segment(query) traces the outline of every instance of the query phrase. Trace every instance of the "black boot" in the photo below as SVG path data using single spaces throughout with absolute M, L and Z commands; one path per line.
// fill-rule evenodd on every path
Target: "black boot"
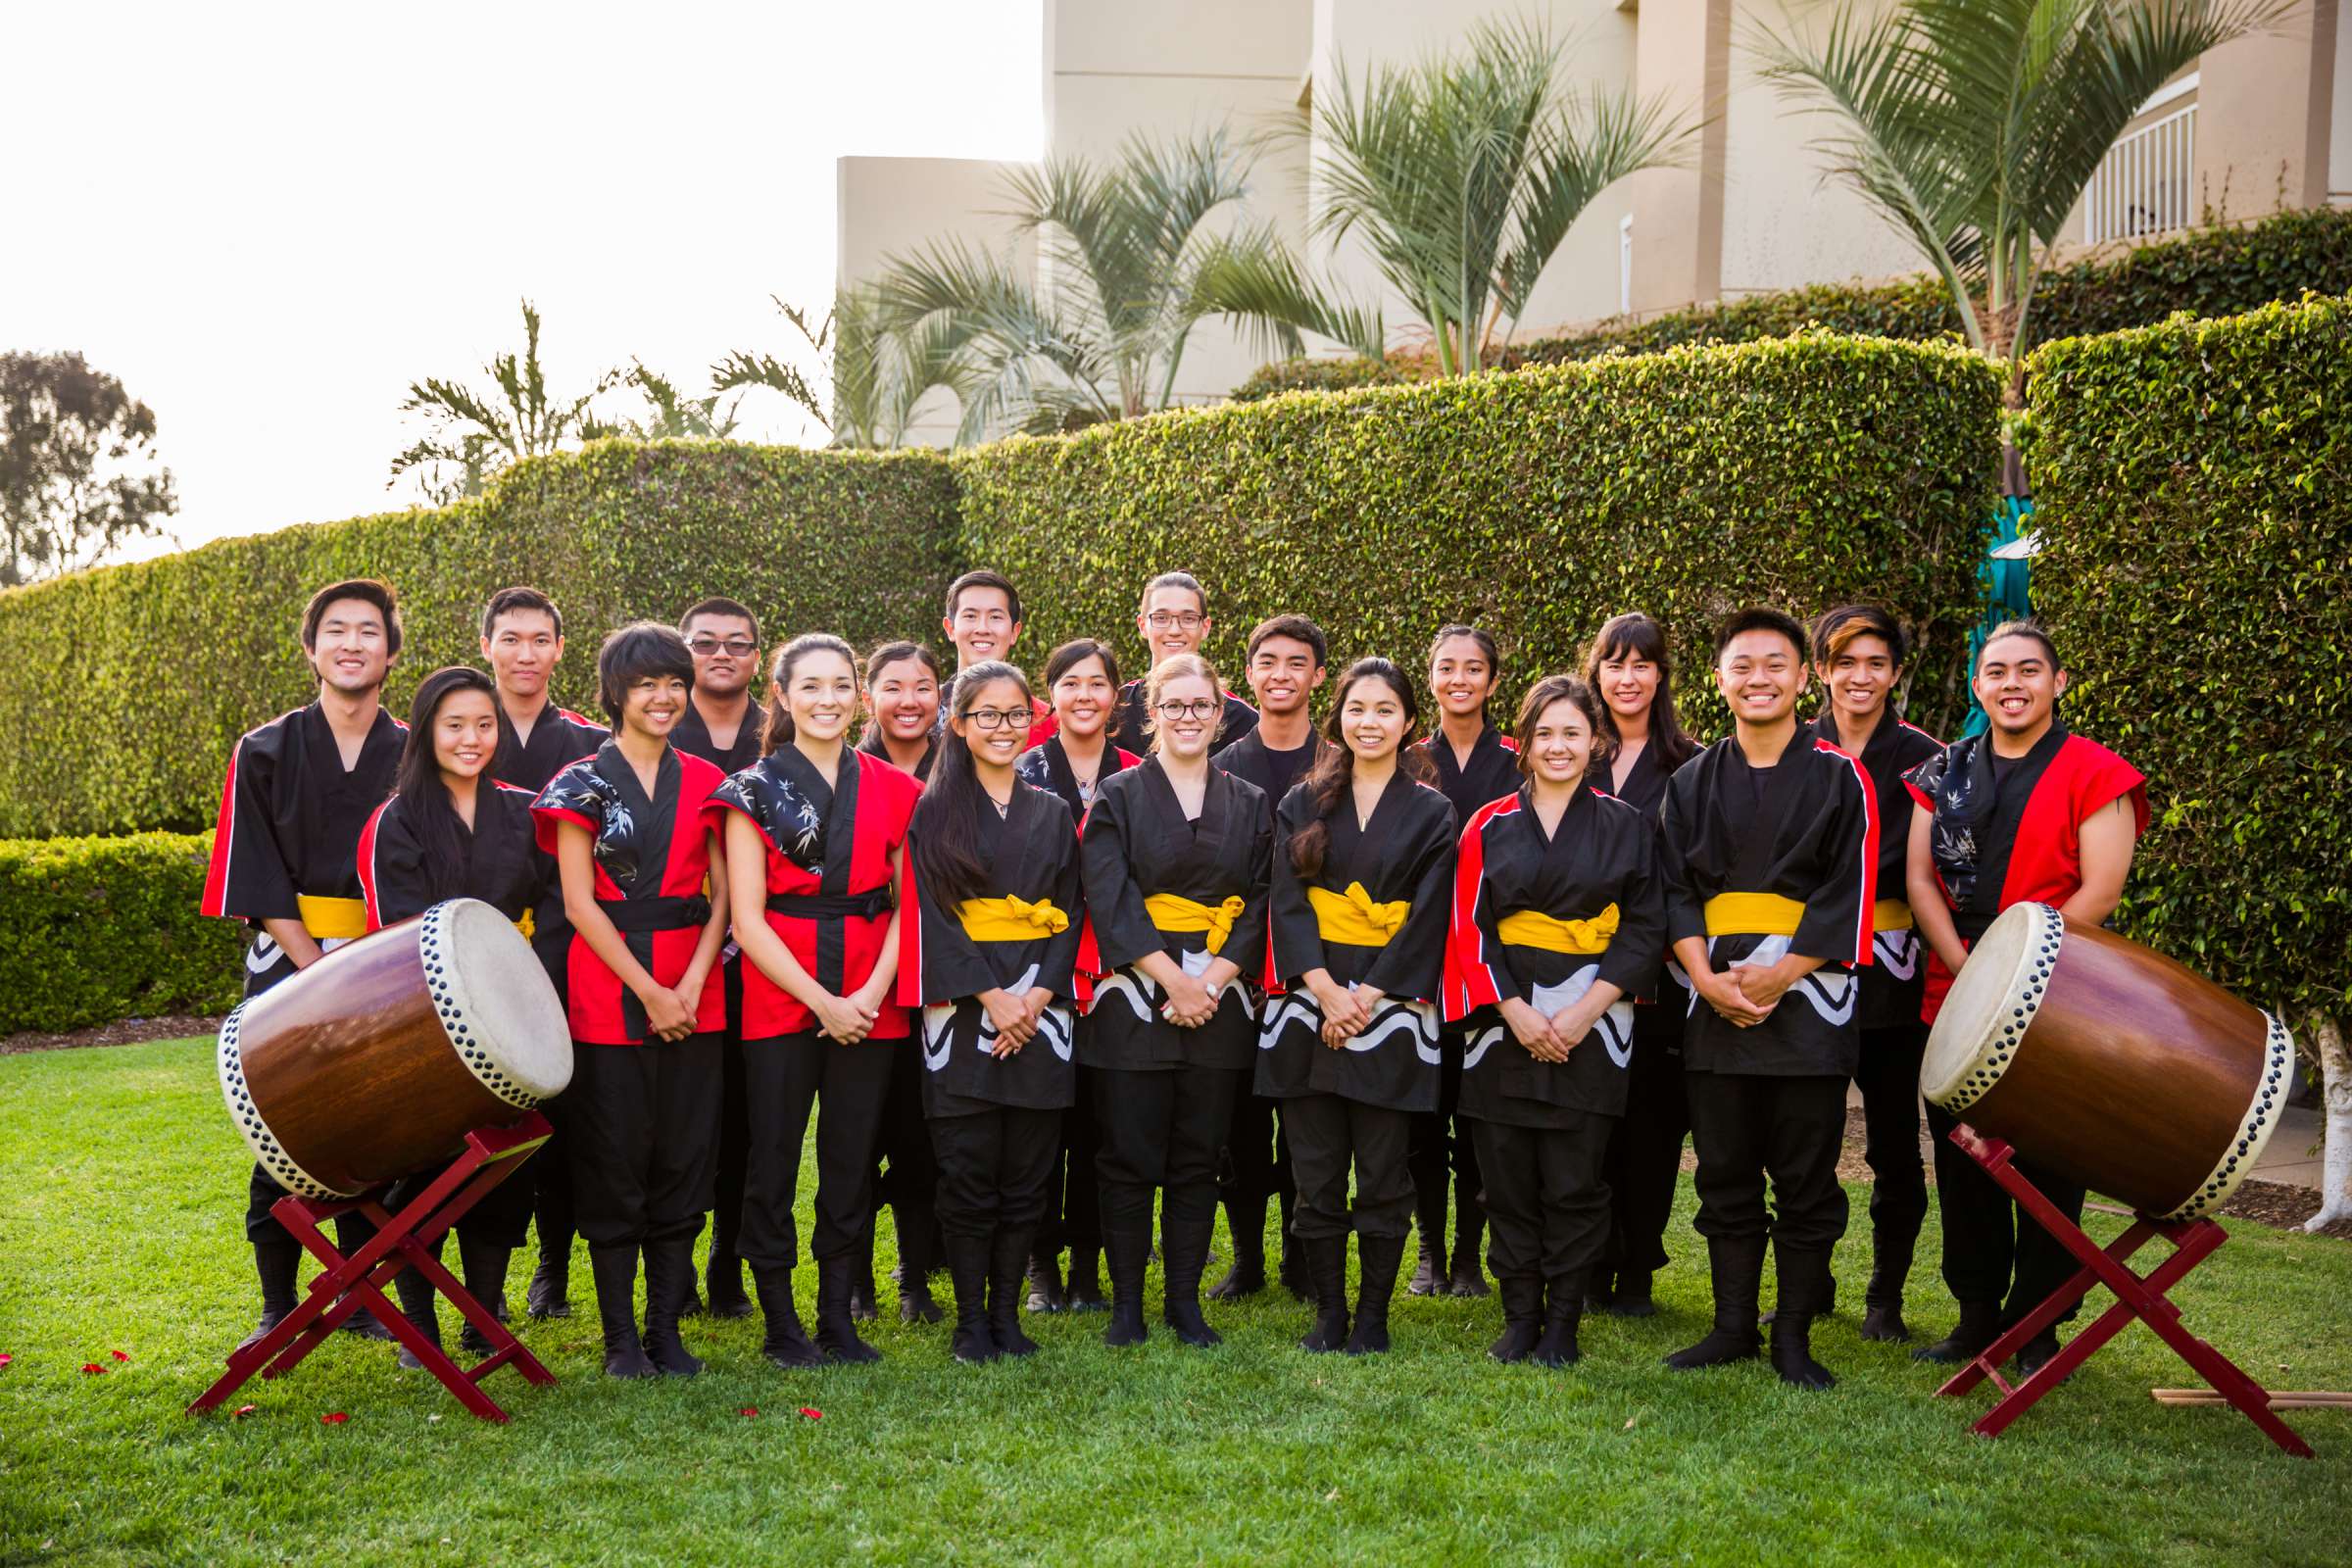
M 421 1272 L 412 1267 L 396 1275 L 394 1281 L 395 1292 L 404 1317 L 437 1348 L 442 1347 L 437 1318 L 437 1292 Z M 405 1369 L 419 1369 L 424 1363 L 408 1346 L 402 1345 L 397 1363 Z
M 2016 1353 L 2014 1360 L 2021 1379 L 2032 1377 L 2058 1353 L 2059 1345 L 2055 1327 L 2044 1329 L 2027 1341 Z
M 1810 1323 L 1827 1312 L 1833 1290 L 1831 1248 L 1802 1249 L 1776 1242 L 1774 1248 L 1778 1281 L 1777 1311 L 1772 1332 L 1771 1362 L 1783 1381 L 1797 1387 L 1818 1390 L 1833 1387 L 1837 1379 L 1811 1355 L 1809 1341 Z
M 280 1236 L 252 1243 L 263 1306 L 255 1328 L 236 1348 L 240 1351 L 253 1346 L 271 1331 L 295 1308 L 301 1247 L 289 1237 Z
M 526 1290 L 526 1314 L 535 1319 L 563 1319 L 572 1316 L 568 1296 L 569 1239 L 565 1237 L 560 1249 L 550 1246 L 547 1238 L 543 1236 L 537 1263 Z
M 1455 1236 L 1446 1293 L 1459 1298 L 1484 1298 L 1492 1294 L 1478 1262 L 1484 1228 L 1484 1208 L 1477 1196 L 1463 1183 L 1456 1200 Z
M 1058 1312 L 1066 1309 L 1067 1302 L 1060 1275 L 1058 1252 L 1037 1254 L 1028 1259 L 1026 1274 L 1028 1289 L 1025 1301 L 1026 1310 L 1033 1312 Z
M 1408 1295 L 1421 1298 L 1446 1292 L 1449 1273 L 1445 1239 L 1446 1197 L 1445 1184 L 1442 1180 L 1436 1187 L 1434 1204 L 1426 1193 L 1420 1194 L 1416 1205 L 1415 1231 L 1418 1243 L 1418 1255 L 1416 1267 L 1406 1287 Z
M 1509 1363 L 1521 1361 L 1535 1348 L 1544 1326 L 1544 1285 L 1539 1277 L 1532 1275 L 1498 1275 L 1496 1283 L 1504 1315 L 1504 1333 L 1489 1348 L 1489 1354 L 1498 1361 Z
M 1065 1295 L 1067 1309 L 1073 1312 L 1107 1311 L 1108 1304 L 1103 1295 L 1100 1272 L 1100 1250 L 1072 1245 Z
M 605 1370 L 610 1377 L 640 1378 L 655 1376 L 658 1371 L 646 1354 L 638 1332 L 634 1298 L 639 1251 L 637 1243 L 591 1244 L 589 1250 L 605 1350 Z
M 1994 1343 L 2001 1333 L 1998 1304 L 1993 1302 L 1962 1301 L 1958 1322 L 1951 1334 L 1944 1339 L 1912 1351 L 1914 1359 L 1936 1364 L 1959 1364 L 1973 1361 Z
M 1106 1225 L 1104 1229 L 1104 1254 L 1110 1279 L 1112 1298 L 1110 1319 L 1103 1336 L 1105 1345 L 1119 1347 L 1143 1344 L 1148 1337 L 1143 1308 L 1143 1296 L 1149 1239 L 1148 1230 Z
M 1776 1313 L 1772 1328 L 1770 1359 L 1782 1381 L 1800 1388 L 1823 1390 L 1835 1386 L 1836 1377 L 1811 1356 L 1809 1342 L 1810 1313 L 1782 1304 Z
M 1317 1309 L 1311 1329 L 1299 1342 L 1301 1348 L 1317 1352 L 1337 1351 L 1346 1348 L 1350 1334 L 1346 1285 L 1346 1235 L 1335 1237 L 1301 1237 L 1298 1245 L 1303 1256 Z
M 647 1299 L 643 1345 L 647 1357 L 660 1372 L 668 1376 L 693 1377 L 703 1369 L 703 1362 L 684 1348 L 677 1326 L 688 1302 L 693 1298 L 694 1272 L 692 1255 L 694 1237 L 689 1234 L 647 1241 L 643 1249 L 646 1268 Z
M 466 1292 L 475 1298 L 500 1323 L 509 1321 L 505 1288 L 511 1262 L 512 1249 L 492 1243 L 472 1241 L 461 1233 L 459 1239 L 461 1272 Z M 460 1348 L 473 1354 L 486 1355 L 492 1351 L 491 1342 L 469 1320 L 460 1329 Z
M 1761 1347 L 1757 1324 L 1757 1307 L 1767 1236 L 1759 1235 L 1710 1238 L 1708 1244 L 1714 1302 L 1714 1328 L 1698 1343 L 1664 1358 L 1667 1368 L 1679 1371 L 1701 1369 L 1758 1357 Z
M 786 1266 L 755 1263 L 751 1267 L 759 1311 L 763 1315 L 765 1330 L 760 1352 L 770 1362 L 780 1367 L 795 1368 L 822 1365 L 824 1357 L 807 1334 L 798 1313 L 793 1289 L 793 1270 Z
M 1535 1364 L 1555 1368 L 1573 1364 L 1582 1359 L 1578 1339 L 1587 1280 L 1580 1274 L 1571 1273 L 1550 1279 L 1545 1284 L 1547 1310 L 1543 1334 L 1528 1357 Z
M 853 1322 L 869 1322 L 878 1320 L 877 1293 L 873 1265 L 875 1235 L 875 1218 L 869 1213 L 852 1256 L 848 1304 L 848 1315 Z
M 1200 1309 L 1199 1292 L 1213 1235 L 1213 1218 L 1163 1219 L 1162 1226 L 1166 1261 L 1163 1297 L 1163 1320 L 1184 1344 L 1206 1348 L 1222 1343 L 1222 1337 L 1205 1322 Z
M 706 1288 L 710 1313 L 713 1318 L 739 1319 L 751 1317 L 757 1308 L 744 1290 L 743 1277 L 744 1267 L 742 1257 L 730 1247 L 722 1247 L 715 1235 L 706 1266 Z
M 992 1335 L 987 1304 L 991 1256 L 990 1238 L 954 1235 L 946 1238 L 946 1250 L 954 1293 L 956 1319 L 951 1351 L 958 1362 L 977 1363 L 995 1360 L 1003 1353 Z
M 1229 1196 L 1223 1200 L 1233 1247 L 1233 1261 L 1227 1272 L 1206 1291 L 1210 1299 L 1241 1299 L 1260 1293 L 1267 1287 L 1263 1232 L 1265 1205 L 1263 1199 Z
M 1902 1298 L 1913 1256 L 1916 1238 L 1874 1233 L 1874 1266 L 1866 1290 L 1866 1313 L 1860 1332 L 1865 1340 L 1900 1343 L 1912 1338 L 1902 1316 Z
M 1653 1298 L 1652 1276 L 1648 1271 L 1619 1270 L 1605 1309 L 1612 1315 L 1635 1318 L 1655 1316 L 1658 1310 Z
M 817 1260 L 818 1278 L 815 1342 L 830 1360 L 857 1363 L 879 1361 L 881 1353 L 858 1337 L 851 1313 L 851 1294 L 855 1270 L 859 1266 L 859 1259 L 848 1251 Z
M 1404 1248 L 1403 1237 L 1380 1237 L 1358 1234 L 1357 1247 L 1359 1280 L 1352 1331 L 1345 1347 L 1348 1354 L 1382 1353 L 1392 1348 L 1388 1328 L 1388 1315 Z
M 1015 1230 L 1000 1225 L 990 1243 L 988 1330 L 997 1349 L 1006 1355 L 1023 1356 L 1035 1353 L 1039 1347 L 1021 1330 L 1018 1319 L 1025 1293 L 1024 1288 L 1034 1231 L 1026 1228 Z

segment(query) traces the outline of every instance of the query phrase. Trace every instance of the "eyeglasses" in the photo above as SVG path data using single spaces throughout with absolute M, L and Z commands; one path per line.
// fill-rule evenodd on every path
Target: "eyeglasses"
M 1205 719 L 1217 713 L 1221 709 L 1221 704 L 1213 700 L 1202 699 L 1186 702 L 1163 702 L 1157 706 L 1157 711 L 1163 719 L 1173 721 L 1187 718 Z
M 1032 711 L 1027 709 L 1008 709 L 1003 710 L 973 709 L 964 715 L 979 730 L 987 732 L 1016 725 L 1026 727 L 1032 720 Z
M 731 657 L 744 658 L 757 652 L 758 645 L 749 639 L 739 638 L 722 641 L 707 637 L 693 639 L 688 645 L 691 652 L 697 656 L 707 658 L 716 655 L 722 651 Z
M 1146 616 L 1146 623 L 1153 631 L 1163 631 L 1179 628 L 1188 632 L 1200 629 L 1205 618 L 1200 612 L 1154 612 Z

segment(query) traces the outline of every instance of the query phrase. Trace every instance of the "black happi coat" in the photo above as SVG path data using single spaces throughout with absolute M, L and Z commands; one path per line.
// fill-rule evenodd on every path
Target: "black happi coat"
M 316 702 L 246 733 L 231 754 L 201 908 L 206 915 L 243 918 L 256 932 L 246 957 L 245 996 L 255 996 L 295 973 L 294 964 L 259 925 L 265 918 L 298 919 L 300 896 L 360 900 L 364 896 L 357 869 L 357 844 L 370 816 L 391 791 L 407 729 L 380 707 L 352 768 L 345 770 L 333 730 Z
M 1069 918 L 1062 931 L 1016 941 L 976 941 L 968 934 L 958 911 L 917 877 L 918 846 L 938 798 L 927 794 L 916 809 L 904 862 L 899 1001 L 920 1008 L 924 1112 L 931 1116 L 971 1114 L 1002 1106 L 1049 1109 L 1070 1107 L 1075 1100 L 1073 1016 L 1069 1007 L 1081 928 L 1078 846 L 1065 807 L 1052 795 L 1017 781 L 1004 817 L 984 801 L 979 815 L 978 852 L 985 870 L 985 897 L 1050 902 Z M 977 994 L 998 987 L 1017 995 L 1037 985 L 1050 989 L 1057 999 L 1023 1049 L 1000 1060 L 990 1051 L 997 1034 Z
M 1067 808 L 1074 828 L 1082 823 L 1089 809 L 1058 733 L 1024 751 L 1015 762 L 1015 773 L 1022 781 L 1056 796 Z M 1137 765 L 1143 759 L 1106 739 L 1095 783 L 1098 793 L 1111 777 Z
M 1086 902 L 1094 929 L 1101 969 L 1080 1036 L 1085 1066 L 1115 1070 L 1171 1070 L 1188 1064 L 1242 1070 L 1254 1065 L 1257 1030 L 1254 989 L 1264 970 L 1272 831 L 1258 789 L 1210 766 L 1199 818 L 1187 820 L 1160 760 L 1153 757 L 1102 783 L 1084 824 L 1081 863 Z M 1204 972 L 1213 956 L 1233 960 L 1241 974 L 1224 988 L 1215 1016 L 1200 1028 L 1181 1028 L 1159 1015 L 1164 994 L 1135 964 L 1153 952 L 1163 953 L 1195 976 Z M 1154 925 L 1146 903 L 1152 895 L 1176 895 L 1212 907 L 1239 897 L 1243 906 L 1215 956 L 1209 953 L 1207 932 L 1163 932 Z
M 593 753 L 611 736 L 608 728 L 582 715 L 550 703 L 541 710 L 526 742 L 501 706 L 499 711 L 500 742 L 492 770 L 495 780 L 537 794 L 564 766 Z
M 686 712 L 677 720 L 670 737 L 672 745 L 687 755 L 697 757 L 717 766 L 723 775 L 731 776 L 761 760 L 763 716 L 757 703 L 750 706 L 738 727 L 733 745 L 722 750 L 715 745 L 709 727 L 690 696 Z
M 1291 788 L 1306 775 L 1329 743 L 1311 728 L 1307 744 L 1291 752 L 1273 752 L 1264 743 L 1262 728 L 1252 728 L 1248 735 L 1215 755 L 1216 765 L 1258 788 L 1265 800 L 1266 816 L 1270 827 L 1280 805 Z
M 1781 1075 L 1850 1075 L 1858 1062 L 1855 967 L 1869 962 L 1878 855 L 1876 812 L 1869 782 L 1858 761 L 1800 725 L 1776 765 L 1758 782 L 1735 736 L 1719 741 L 1677 771 L 1668 788 L 1661 820 L 1661 853 L 1667 887 L 1669 943 L 1706 934 L 1707 901 L 1727 893 L 1774 894 L 1804 906 L 1793 936 L 1726 931 L 1708 940 L 1710 963 L 1718 973 L 1745 962 L 1768 963 L 1790 952 L 1826 961 L 1786 992 L 1766 1021 L 1751 1028 L 1737 1028 L 1693 995 L 1685 1035 L 1687 1070 Z
M 1146 699 L 1147 683 L 1140 679 L 1127 682 L 1118 693 L 1112 735 L 1113 743 L 1139 757 L 1149 753 L 1152 738 L 1147 727 Z M 1257 710 L 1246 701 L 1231 692 L 1220 692 L 1223 705 L 1222 725 L 1210 749 L 1213 757 L 1254 729 L 1258 721 Z
M 1359 882 L 1374 903 L 1407 902 L 1404 922 L 1385 948 L 1324 942 L 1307 891 L 1310 882 L 1295 869 L 1287 846 L 1314 816 L 1312 794 L 1303 783 L 1287 795 L 1277 814 L 1270 898 L 1274 970 L 1288 993 L 1268 1000 L 1255 1075 L 1254 1092 L 1274 1099 L 1328 1093 L 1392 1109 L 1435 1111 L 1441 1087 L 1436 1003 L 1442 987 L 1456 848 L 1453 808 L 1438 791 L 1415 783 L 1399 768 L 1385 789 L 1368 823 L 1359 826 L 1352 801 L 1344 793 L 1329 822 L 1329 848 L 1312 884 L 1337 894 Z M 1364 1031 L 1340 1051 L 1320 1040 L 1321 1009 L 1299 977 L 1320 966 L 1339 984 L 1372 986 L 1387 999 Z
M 1482 808 L 1462 837 L 1456 875 L 1446 1014 L 1469 1019 L 1460 1102 L 1463 1115 L 1529 1128 L 1566 1125 L 1568 1112 L 1624 1113 L 1634 1043 L 1633 999 L 1654 978 L 1664 946 L 1665 899 L 1652 827 L 1636 808 L 1588 786 L 1577 791 L 1549 840 L 1544 835 L 1529 789 Z M 1501 1001 L 1519 999 L 1551 1015 L 1602 981 L 1625 993 L 1598 1020 L 1563 1064 L 1539 1061 L 1520 1045 L 1496 1009 Z M 1562 920 L 1592 921 L 1613 905 L 1619 913 L 1616 929 L 1599 955 L 1569 954 L 1505 942 L 1498 928 L 1505 916 L 1531 910 Z
M 1902 778 L 1907 771 L 1941 753 L 1942 743 L 1888 711 L 1857 756 L 1871 783 L 1878 819 L 1877 901 L 1906 901 L 1908 841 L 1915 803 Z M 1925 946 L 1915 926 L 1873 930 L 1872 962 L 1859 971 L 1858 1023 L 1864 1029 L 1915 1026 L 1919 1021 L 1926 982 Z M 1821 738 L 1843 748 L 1834 717 L 1825 711 L 1814 720 L 1813 729 Z
M 370 931 L 416 915 L 442 901 L 465 896 L 489 904 L 516 923 L 541 901 L 545 881 L 554 874 L 553 861 L 536 848 L 530 792 L 485 779 L 476 784 L 475 820 L 470 832 L 461 832 L 457 864 L 436 866 L 419 833 L 409 801 L 397 794 L 379 808 L 362 835 L 357 858 Z
M 1516 750 L 1492 723 L 1487 723 L 1474 744 L 1466 765 L 1457 763 L 1452 745 L 1441 731 L 1420 743 L 1436 767 L 1436 787 L 1454 808 L 1457 822 L 1467 825 L 1482 808 L 1515 793 L 1521 785 Z

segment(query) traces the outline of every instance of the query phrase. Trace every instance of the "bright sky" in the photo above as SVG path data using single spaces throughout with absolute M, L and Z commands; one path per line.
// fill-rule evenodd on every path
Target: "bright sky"
M 768 296 L 821 306 L 834 286 L 836 158 L 849 154 L 1036 158 L 1042 148 L 1041 0 L 883 0 L 639 6 L 407 0 L 397 5 L 78 4 L 0 0 L 0 66 L 13 149 L 7 180 L 15 232 L 0 249 L 0 349 L 79 350 L 157 413 L 160 454 L 178 479 L 178 544 L 401 507 L 416 499 L 413 479 L 386 491 L 388 463 L 417 432 L 397 411 L 409 381 L 435 374 L 488 387 L 482 362 L 523 340 L 518 301 L 529 296 L 543 313 L 542 360 L 560 392 L 634 356 L 694 393 L 707 390 L 707 367 L 735 347 L 783 353 L 794 339 Z M 780 396 L 760 391 L 744 404 L 746 437 L 797 441 L 807 435 Z

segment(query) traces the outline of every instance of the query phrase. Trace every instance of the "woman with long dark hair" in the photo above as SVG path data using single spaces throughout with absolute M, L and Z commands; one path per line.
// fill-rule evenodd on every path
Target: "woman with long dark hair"
M 1553 674 L 1529 690 L 1514 725 L 1523 787 L 1473 815 L 1459 843 L 1446 1011 L 1469 1023 L 1460 1108 L 1475 1132 L 1493 1237 L 1491 1254 L 1503 1301 L 1506 1331 L 1490 1349 L 1496 1359 L 1557 1366 L 1575 1362 L 1589 1271 L 1599 1260 L 1609 1229 L 1609 1191 L 1600 1169 L 1627 1094 L 1628 1066 L 1636 1050 L 1631 994 L 1653 977 L 1664 949 L 1665 906 L 1653 829 L 1639 810 L 1595 787 L 1602 706 L 1584 680 Z
M 1165 1321 L 1184 1343 L 1205 1348 L 1221 1341 L 1201 1316 L 1199 1292 L 1217 1213 L 1216 1167 L 1236 1102 L 1256 1055 L 1254 983 L 1262 977 L 1271 836 L 1262 793 L 1209 760 L 1225 709 L 1215 670 L 1196 653 L 1162 660 L 1144 682 L 1150 759 L 1103 783 L 1085 822 L 1081 871 L 1098 949 L 1097 975 L 1080 1043 L 1102 1131 L 1100 1162 L 1103 1239 L 1109 1256 L 1113 1302 L 1105 1343 L 1130 1346 L 1146 1339 L 1142 1294 L 1155 1194 L 1164 1194 Z
M 1054 648 L 1044 672 L 1054 718 L 1054 734 L 1022 754 L 1015 772 L 1025 782 L 1058 796 L 1070 812 L 1074 830 L 1081 827 L 1104 783 L 1142 760 L 1112 742 L 1109 732 L 1117 712 L 1120 689 L 1117 660 L 1107 644 L 1083 637 Z M 1101 1192 L 1097 1169 L 1101 1141 L 1095 1102 L 1094 1073 L 1082 1048 L 1079 1054 L 1077 1099 L 1063 1120 L 1062 1140 L 1049 1183 L 1047 1208 L 1029 1266 L 1028 1311 L 1103 1310 L 1100 1264 L 1102 1242 Z M 1059 1256 L 1065 1245 L 1070 1252 L 1068 1284 L 1063 1286 Z M 1085 1006 L 1088 980 L 1081 974 L 1079 1004 Z M 1081 947 L 1081 969 L 1091 965 L 1091 956 Z M 1082 1041 L 1088 1026 L 1083 1017 L 1078 1024 Z
M 1690 994 L 1670 962 L 1632 988 L 1636 1042 L 1623 1114 L 1614 1122 L 1602 1175 L 1610 1191 L 1611 1220 L 1606 1249 L 1589 1289 L 1593 1303 L 1618 1316 L 1654 1316 L 1651 1277 L 1669 1261 L 1663 1246 L 1690 1123 L 1683 1080 L 1682 1034 Z M 1594 786 L 1636 808 L 1655 830 L 1669 778 L 1700 750 L 1679 723 L 1672 691 L 1672 661 L 1664 626 L 1646 614 L 1629 612 L 1608 619 L 1595 636 L 1582 664 L 1582 678 L 1600 701 L 1598 754 L 1592 769 Z
M 1325 728 L 1332 745 L 1277 811 L 1271 901 L 1275 977 L 1286 993 L 1269 1001 L 1255 1072 L 1256 1092 L 1282 1101 L 1298 1191 L 1294 1230 L 1306 1252 L 1319 1311 L 1302 1348 L 1378 1353 L 1389 1348 L 1388 1314 L 1414 1202 L 1407 1154 L 1412 1115 L 1436 1109 L 1440 1082 L 1437 1010 L 1449 920 L 1456 830 L 1452 808 L 1427 779 L 1427 755 L 1408 745 L 1419 716 L 1412 681 L 1391 661 L 1358 660 L 1340 678 Z M 1357 1234 L 1360 1280 L 1352 1333 L 1345 1291 L 1347 1236 Z
M 940 1169 L 938 1205 L 956 1299 L 955 1355 L 968 1362 L 1035 1352 L 1017 1318 L 1033 1234 L 1043 1213 L 1062 1117 L 1075 1094 L 1071 1001 L 1078 945 L 1078 845 L 1065 808 L 1053 796 L 1021 781 L 1013 769 L 1034 716 L 1027 680 L 1010 664 L 990 661 L 967 667 L 957 676 L 932 779 L 914 814 L 901 903 L 911 914 L 903 927 L 899 1001 L 922 1008 L 923 1097 Z
M 940 661 L 933 651 L 920 642 L 900 641 L 882 644 L 871 651 L 864 664 L 864 706 L 868 718 L 858 749 L 888 761 L 920 781 L 927 780 L 936 751 L 936 731 L 943 680 Z
M 499 711 L 492 677 L 472 667 L 451 666 L 426 676 L 416 696 L 391 796 L 370 817 L 358 844 L 358 869 L 369 931 L 410 918 L 448 899 L 470 898 L 492 905 L 528 934 L 533 906 L 541 895 L 548 865 L 535 847 L 529 793 L 495 780 L 500 739 Z M 512 1252 L 522 1245 L 531 1215 L 531 1183 L 512 1178 L 496 1188 L 456 1226 L 464 1285 L 502 1321 L 507 1319 L 506 1279 Z M 440 1343 L 434 1291 L 416 1270 L 404 1270 L 395 1279 L 403 1311 L 436 1346 Z M 473 1353 L 488 1354 L 488 1341 L 468 1322 L 461 1332 L 461 1346 Z M 427 1186 L 438 1171 L 402 1183 L 395 1207 Z M 405 1348 L 402 1364 L 418 1364 Z
M 743 1007 L 745 1083 L 750 1128 L 740 1250 L 750 1263 L 767 1330 L 762 1354 L 782 1366 L 878 1359 L 849 1317 L 851 1281 L 872 1214 L 873 1171 L 893 1066 L 910 1033 L 906 1012 L 892 1002 L 902 925 L 891 895 L 920 785 L 889 762 L 846 745 L 859 697 L 856 656 L 842 639 L 821 633 L 796 637 L 774 656 L 760 762 L 732 776 L 712 795 L 707 814 L 725 834 L 734 932 L 747 959 Z M 812 1106 L 817 1109 L 815 1223 L 809 1250 L 818 1270 L 816 1343 L 803 1332 L 792 1294 L 800 1245 L 794 1218 L 804 1142 Z

